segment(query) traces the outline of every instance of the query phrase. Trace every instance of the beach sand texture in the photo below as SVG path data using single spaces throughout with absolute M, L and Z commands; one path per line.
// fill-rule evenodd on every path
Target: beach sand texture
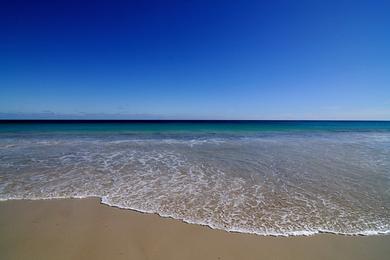
M 156 215 L 140 213 L 134 211 L 115 208 L 104 205 L 96 198 L 85 199 L 41 200 L 36 201 L 22 200 L 0 202 L 0 259 L 155 259 L 311 259 L 387 259 L 390 255 L 390 235 L 370 236 L 347 236 L 328 234 L 323 234 L 307 237 L 303 236 L 293 237 L 275 237 L 233 233 L 217 230 L 213 230 L 204 226 L 184 223 L 175 219 L 163 218 Z

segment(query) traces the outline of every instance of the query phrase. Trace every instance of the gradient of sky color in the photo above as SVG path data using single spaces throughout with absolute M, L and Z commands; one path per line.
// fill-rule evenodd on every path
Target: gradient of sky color
M 32 1 L 2 0 L 0 10 L 0 118 L 128 118 L 217 119 L 390 119 L 390 1 L 198 1 Z

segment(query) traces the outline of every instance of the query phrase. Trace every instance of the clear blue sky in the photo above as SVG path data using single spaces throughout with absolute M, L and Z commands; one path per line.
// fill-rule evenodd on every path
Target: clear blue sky
M 0 12 L 0 118 L 34 117 L 39 118 L 107 118 L 242 119 L 390 119 L 390 1 L 226 1 L 95 1 L 34 1 L 2 0 Z

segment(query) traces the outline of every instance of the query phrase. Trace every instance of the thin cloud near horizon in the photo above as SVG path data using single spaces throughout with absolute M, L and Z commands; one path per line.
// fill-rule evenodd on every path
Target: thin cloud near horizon
M 86 113 L 64 114 L 51 112 L 31 113 L 0 113 L 0 120 L 11 120 L 15 119 L 36 120 L 52 119 L 87 120 L 89 119 L 94 120 L 108 120 L 112 119 L 125 120 L 381 120 L 386 121 L 390 120 L 389 114 L 385 115 L 385 114 L 375 117 L 364 115 L 347 115 L 327 116 L 305 115 L 307 116 L 296 117 L 289 115 L 278 117 L 277 116 L 271 117 L 250 117 L 252 118 L 242 117 L 216 116 L 212 117 L 199 116 L 177 115 L 146 114 L 133 114 L 119 113 L 115 114 L 101 113 Z

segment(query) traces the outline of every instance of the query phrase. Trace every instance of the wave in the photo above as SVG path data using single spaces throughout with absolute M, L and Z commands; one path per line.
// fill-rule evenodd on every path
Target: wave
M 169 217 L 189 223 L 199 224 L 226 231 L 275 236 L 296 236 L 329 233 L 348 235 L 370 235 L 389 234 L 390 226 L 390 175 L 390 136 L 382 134 L 350 134 L 269 135 L 244 137 L 229 137 L 141 138 L 124 139 L 120 137 L 101 138 L 94 137 L 32 138 L 0 139 L 0 200 L 21 199 L 40 199 L 97 197 L 106 205 Z

